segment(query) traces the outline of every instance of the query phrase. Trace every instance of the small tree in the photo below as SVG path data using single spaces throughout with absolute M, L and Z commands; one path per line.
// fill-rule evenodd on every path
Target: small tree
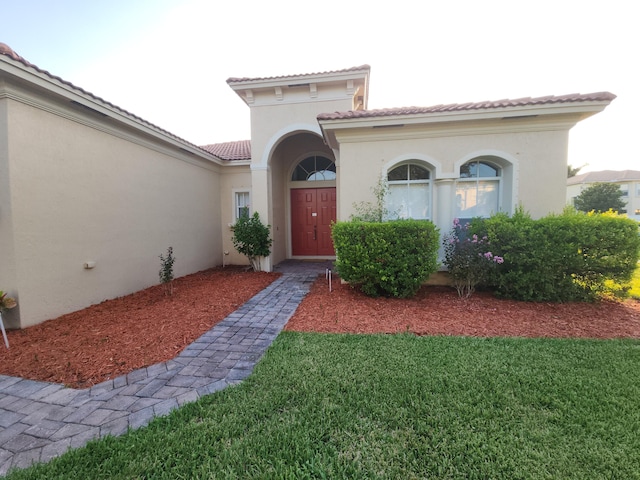
M 593 211 L 600 212 L 604 212 L 611 210 L 618 212 L 625 207 L 625 203 L 622 199 L 623 193 L 618 184 L 612 183 L 594 183 L 575 198 L 575 208 L 580 211 L 587 212 Z
M 270 255 L 270 248 L 272 244 L 272 239 L 270 238 L 269 225 L 266 226 L 262 224 L 257 211 L 250 218 L 246 213 L 241 216 L 233 227 L 233 236 L 232 241 L 237 251 L 247 256 L 254 271 L 260 271 L 261 269 L 259 257 L 265 257 Z
M 167 248 L 167 253 L 166 258 L 162 253 L 159 257 L 161 261 L 161 268 L 159 272 L 159 278 L 161 283 L 164 287 L 165 295 L 173 295 L 173 281 L 174 277 L 173 270 L 173 265 L 175 261 L 175 257 L 173 255 L 173 250 L 171 246 Z
M 357 213 L 350 215 L 350 220 L 354 221 L 373 222 L 382 222 L 386 220 L 397 219 L 397 212 L 389 211 L 386 205 L 386 201 L 389 194 L 389 188 L 387 179 L 381 176 L 375 186 L 371 188 L 375 198 L 375 202 L 361 202 L 352 204 Z

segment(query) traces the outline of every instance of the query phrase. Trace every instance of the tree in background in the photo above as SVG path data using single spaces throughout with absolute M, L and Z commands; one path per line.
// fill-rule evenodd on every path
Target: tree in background
M 570 163 L 568 166 L 567 178 L 568 177 L 569 178 L 573 177 L 577 175 L 581 169 L 587 166 L 587 164 L 577 167 L 573 167 Z
M 623 193 L 618 184 L 610 183 L 595 183 L 584 190 L 576 197 L 574 206 L 578 210 L 585 212 L 595 211 L 598 212 L 604 212 L 612 210 L 618 213 L 625 207 L 626 203 L 622 199 Z

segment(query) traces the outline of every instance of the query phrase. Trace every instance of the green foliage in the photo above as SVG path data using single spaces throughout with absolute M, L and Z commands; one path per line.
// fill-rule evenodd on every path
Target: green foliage
M 575 208 L 580 211 L 585 212 L 595 211 L 596 212 L 604 212 L 611 210 L 618 212 L 625 207 L 625 203 L 622 199 L 623 193 L 618 184 L 611 183 L 595 183 L 583 191 L 575 199 Z
M 631 282 L 631 288 L 629 292 L 630 297 L 636 300 L 640 300 L 640 264 L 638 264 L 633 275 Z
M 233 236 L 232 241 L 237 251 L 247 256 L 254 271 L 259 271 L 261 270 L 259 257 L 265 257 L 270 255 L 270 250 L 272 243 L 270 236 L 269 225 L 265 226 L 260 220 L 258 212 L 254 212 L 253 216 L 242 215 L 233 227 Z
M 574 167 L 570 164 L 566 167 L 568 167 L 567 172 L 567 177 L 570 178 L 577 175 L 581 169 L 587 166 L 587 164 L 578 167 Z
M 392 212 L 387 209 L 386 204 L 386 200 L 389 194 L 388 182 L 386 178 L 381 176 L 376 184 L 372 189 L 375 198 L 375 202 L 361 202 L 352 204 L 357 213 L 350 215 L 350 220 L 354 221 L 371 222 L 381 222 L 392 219 L 397 219 L 397 212 Z
M 613 296 L 624 297 L 628 292 L 632 275 L 640 254 L 640 240 L 637 223 L 627 218 L 613 214 L 584 214 L 568 209 L 561 215 L 551 215 L 535 221 L 520 208 L 511 218 L 504 214 L 498 214 L 488 219 L 473 221 L 472 228 L 475 234 L 486 236 L 491 244 L 493 253 L 504 258 L 504 263 L 500 265 L 490 274 L 490 281 L 499 295 L 521 300 L 534 301 L 564 301 L 591 300 Z
M 174 280 L 173 266 L 175 261 L 175 257 L 173 255 L 173 249 L 170 245 L 167 250 L 166 258 L 162 253 L 159 257 L 161 261 L 161 268 L 159 272 L 159 278 L 161 283 L 164 287 L 165 293 L 167 295 L 173 295 L 173 278 Z
M 370 296 L 412 297 L 423 283 L 438 267 L 437 256 L 439 241 L 438 229 L 430 222 L 419 220 L 395 220 L 390 222 L 376 223 L 355 221 L 334 223 L 332 234 L 337 257 L 336 268 L 340 277 Z
M 445 256 L 444 260 L 455 287 L 460 297 L 468 297 L 472 295 L 477 286 L 486 284 L 491 271 L 495 269 L 497 265 L 503 263 L 503 258 L 491 252 L 490 243 L 486 236 L 480 237 L 476 234 L 469 235 L 470 224 L 463 225 L 455 218 L 451 232 L 443 238 L 443 243 Z

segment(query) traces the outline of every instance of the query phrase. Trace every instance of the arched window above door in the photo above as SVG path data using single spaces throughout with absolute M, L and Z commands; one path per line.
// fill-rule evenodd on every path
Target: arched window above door
M 334 161 L 322 156 L 314 155 L 306 158 L 299 162 L 292 174 L 291 181 L 311 181 L 336 180 L 336 167 Z

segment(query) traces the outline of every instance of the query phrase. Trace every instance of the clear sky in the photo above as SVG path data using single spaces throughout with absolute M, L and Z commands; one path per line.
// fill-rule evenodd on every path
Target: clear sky
M 607 169 L 640 169 L 638 114 L 640 110 L 640 30 L 634 3 L 628 0 L 595 1 L 591 0 L 416 0 L 412 1 L 330 0 L 315 2 L 300 0 L 19 0 L 0 0 L 0 41 L 34 64 L 197 145 L 249 139 L 249 109 L 225 83 L 228 77 L 259 77 L 338 70 L 368 63 L 371 67 L 369 108 L 419 106 L 608 91 L 619 97 L 601 113 L 578 124 L 570 133 L 569 163 L 575 166 L 589 164 L 583 171 Z

